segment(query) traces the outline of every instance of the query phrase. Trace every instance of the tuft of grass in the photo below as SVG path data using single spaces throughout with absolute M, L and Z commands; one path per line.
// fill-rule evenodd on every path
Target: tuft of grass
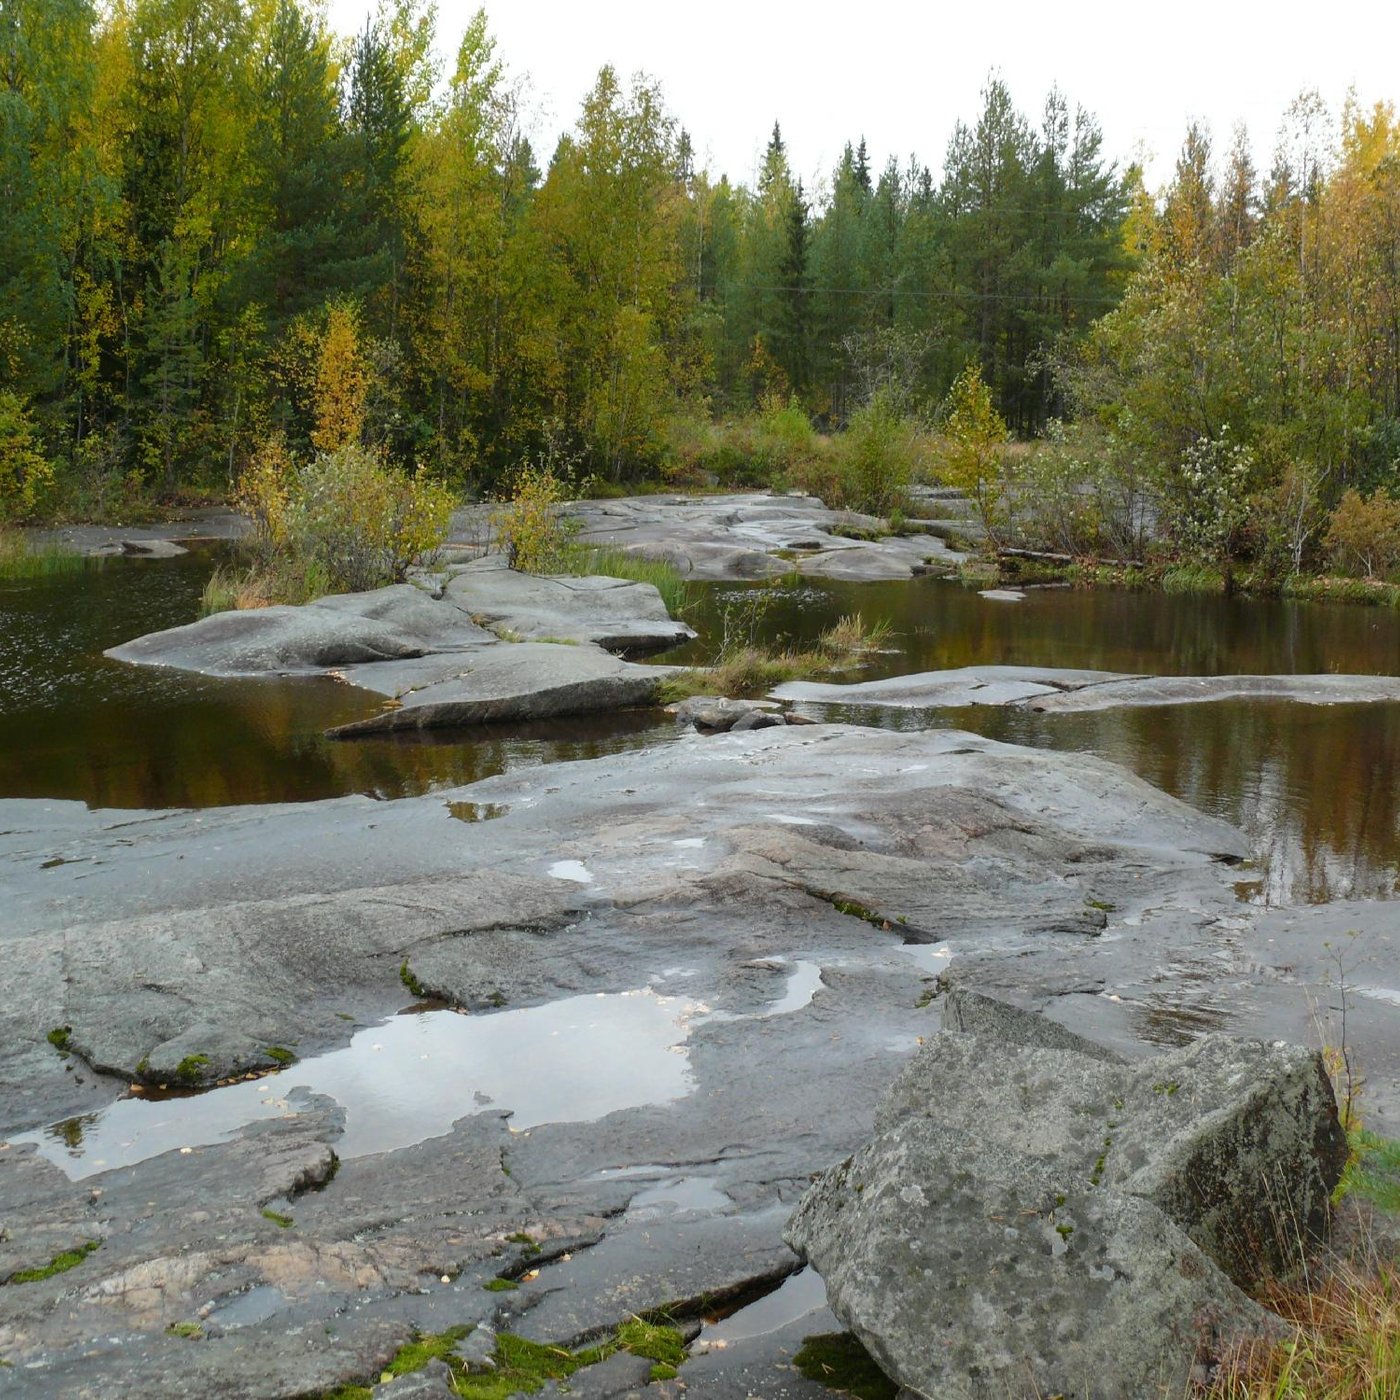
M 275 557 L 256 561 L 241 568 L 222 564 L 216 567 L 204 586 L 200 603 L 200 617 L 224 611 L 257 609 L 279 604 L 303 604 L 332 591 L 331 582 L 323 570 L 313 562 Z
M 77 1267 L 88 1256 L 100 1248 L 101 1240 L 89 1240 L 77 1247 L 54 1256 L 47 1265 L 33 1269 L 18 1271 L 5 1280 L 5 1284 L 23 1284 L 42 1281 Z
M 1362 1128 L 1355 1128 L 1349 1135 L 1352 1154 L 1333 1198 L 1339 1201 L 1349 1195 L 1360 1197 L 1386 1213 L 1400 1215 L 1400 1140 L 1387 1139 Z
M 804 651 L 771 651 L 754 642 L 721 648 L 712 665 L 676 671 L 657 682 L 658 703 L 671 704 L 695 695 L 720 695 L 732 698 L 762 697 L 784 682 L 847 670 L 862 665 L 885 644 L 891 629 L 887 620 L 868 625 L 858 613 L 845 616 L 820 636 L 814 648 Z
M 898 1388 L 880 1369 L 858 1338 L 848 1332 L 810 1335 L 794 1358 L 794 1364 L 804 1377 L 831 1389 L 864 1400 L 895 1400 Z
M 860 613 L 843 615 L 833 626 L 822 633 L 817 642 L 817 652 L 830 659 L 834 666 L 849 667 L 861 664 L 884 646 L 892 630 L 890 622 L 885 618 L 868 624 Z
M 202 1339 L 204 1335 L 202 1328 L 197 1323 L 189 1321 L 180 1321 L 169 1325 L 167 1332 L 172 1335 L 192 1340 Z
M 1368 1259 L 1342 1262 L 1321 1275 L 1313 1274 L 1302 1287 L 1267 1286 L 1260 1300 L 1288 1324 L 1292 1334 L 1282 1341 L 1242 1346 L 1221 1359 L 1213 1383 L 1196 1393 L 1214 1400 L 1387 1400 L 1400 1394 L 1400 1272 L 1394 1258 L 1384 1260 L 1371 1250 Z
M 25 580 L 83 571 L 90 563 L 102 563 L 58 543 L 33 543 L 21 532 L 0 526 L 0 581 Z
M 1205 564 L 1182 562 L 1165 569 L 1161 577 L 1161 586 L 1164 592 L 1176 594 L 1196 593 L 1205 594 L 1223 594 L 1226 589 L 1225 577 L 1219 569 Z
M 672 617 L 681 617 L 691 600 L 689 586 L 680 571 L 669 561 L 639 554 L 613 546 L 588 546 L 572 541 L 563 552 L 564 572 L 580 576 L 597 575 L 651 584 L 657 589 Z
M 646 1321 L 636 1316 L 618 1328 L 615 1339 L 617 1347 L 639 1357 L 650 1360 L 660 1366 L 672 1368 L 672 1373 L 679 1368 L 685 1358 L 685 1342 L 679 1330 L 670 1326 Z

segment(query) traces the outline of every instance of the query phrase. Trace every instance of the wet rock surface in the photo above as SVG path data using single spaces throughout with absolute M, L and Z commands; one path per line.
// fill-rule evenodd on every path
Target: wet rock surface
M 1028 1019 L 1012 1012 L 1002 1022 L 1019 1041 L 949 1030 L 931 1039 L 880 1100 L 872 1142 L 818 1180 L 795 1214 L 786 1238 L 823 1274 L 832 1306 L 895 1380 L 920 1394 L 977 1397 L 1025 1391 L 1123 1398 L 1181 1392 L 1200 1354 L 1237 1335 L 1267 1334 L 1272 1322 L 1241 1290 L 1299 1267 L 1299 1245 L 1324 1233 L 1329 1201 L 1348 1154 L 1333 1095 L 1318 1052 L 1218 1035 L 1130 1066 L 1068 1049 L 1038 1047 Z M 966 994 L 944 1019 L 965 1024 L 967 1011 L 992 1030 L 991 1010 Z
M 1313 675 L 1177 677 L 1124 675 L 1067 669 L 988 665 L 905 675 L 877 681 L 843 684 L 794 681 L 777 686 L 772 695 L 781 700 L 812 705 L 863 706 L 912 710 L 978 705 L 1018 707 L 1046 713 L 1069 713 L 1141 706 L 1194 704 L 1240 699 L 1278 699 L 1310 704 L 1374 703 L 1400 701 L 1400 677 L 1326 674 Z
M 8 1271 L 32 1269 L 93 1238 L 101 1244 L 63 1274 L 0 1288 L 0 1349 L 22 1394 L 229 1392 L 289 1397 L 372 1377 L 411 1334 L 481 1321 L 564 1345 L 663 1304 L 694 1317 L 701 1300 L 780 1282 L 798 1265 L 781 1232 L 811 1178 L 870 1136 L 877 1098 L 936 1023 L 934 976 L 972 949 L 1080 951 L 1152 908 L 1192 925 L 1221 917 L 1235 902 L 1218 857 L 1239 851 L 1239 836 L 1105 763 L 1024 750 L 950 731 L 905 735 L 828 726 L 685 737 L 650 752 L 507 774 L 447 795 L 505 813 L 470 826 L 453 820 L 443 797 L 194 812 L 100 813 L 61 803 L 0 803 L 0 866 L 12 895 L 0 971 L 0 1096 L 10 1145 L 0 1149 Z M 363 1097 L 294 1094 L 338 1053 L 372 1085 L 434 1070 L 388 1020 L 424 991 L 472 1010 L 413 1012 L 407 1030 L 441 1016 L 499 1037 L 520 1072 L 502 1088 L 455 1059 L 428 1137 L 378 1153 L 359 1136 Z M 269 1047 L 289 1047 L 301 1060 L 273 1077 L 146 1106 L 180 1145 L 147 1157 L 97 1118 L 128 1081 L 94 1073 L 87 1059 L 154 1079 L 196 1056 L 202 1076 L 266 1069 Z M 622 1092 L 624 1108 L 536 1111 L 528 1096 L 573 1060 L 580 1043 L 597 1044 L 614 1078 L 667 1067 L 660 1086 Z M 743 1366 L 787 1366 L 793 1347 L 771 1339 L 695 1357 L 709 1395 L 737 1394 Z M 209 1140 L 183 1114 L 215 1112 L 223 1094 L 252 1098 L 260 1115 Z M 659 1041 L 623 1040 L 624 1010 L 664 1029 Z M 811 1385 L 784 1368 L 773 1393 L 809 1396 Z M 118 1155 L 99 1165 L 86 1142 Z

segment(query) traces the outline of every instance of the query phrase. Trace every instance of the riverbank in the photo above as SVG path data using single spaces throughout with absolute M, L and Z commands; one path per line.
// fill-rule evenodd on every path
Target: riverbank
M 1014 552 L 1005 557 L 972 556 L 957 567 L 957 577 L 969 586 L 1018 588 L 1062 585 L 1081 588 L 1108 588 L 1210 596 L 1231 596 L 1311 602 L 1345 603 L 1393 609 L 1400 606 L 1400 585 L 1379 580 L 1319 575 L 1293 574 L 1280 579 L 1242 570 L 1227 573 L 1216 567 L 1164 560 L 1151 563 L 1056 560 L 1037 559 Z

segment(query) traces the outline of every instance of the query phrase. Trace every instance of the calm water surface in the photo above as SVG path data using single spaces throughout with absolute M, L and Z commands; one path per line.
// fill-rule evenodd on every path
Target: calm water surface
M 390 736 L 366 741 L 332 742 L 322 737 L 324 728 L 373 713 L 383 701 L 373 694 L 320 678 L 228 680 L 110 661 L 101 651 L 143 633 L 193 621 L 215 556 L 194 554 L 174 560 L 111 559 L 83 573 L 0 586 L 0 796 L 80 799 L 93 807 L 156 808 L 311 800 L 355 793 L 391 799 L 475 781 L 511 767 L 604 754 L 674 736 L 674 725 L 664 716 L 644 712 L 425 736 Z
M 197 555 L 171 561 L 115 560 L 83 574 L 0 586 L 0 796 L 77 798 L 97 807 L 154 807 L 304 800 L 355 792 L 389 799 L 464 783 L 514 766 L 602 755 L 665 740 L 675 734 L 670 719 L 646 711 L 528 726 L 455 731 L 436 737 L 327 742 L 322 729 L 376 709 L 379 698 L 326 680 L 226 681 L 104 660 L 102 649 L 148 631 L 193 620 L 213 557 Z M 1245 893 L 1269 900 L 1395 895 L 1400 887 L 1400 705 L 1310 706 L 1277 702 L 1223 703 L 1058 716 L 977 707 L 925 715 L 865 710 L 851 716 L 886 725 L 951 724 L 1011 742 L 1099 754 L 1250 833 L 1256 868 L 1240 872 Z M 1041 665 L 1162 674 L 1333 672 L 1400 674 L 1400 618 L 1392 611 L 1340 605 L 1061 590 L 1032 591 L 1021 604 L 995 604 L 955 585 L 923 580 L 906 583 L 779 587 L 756 628 L 760 641 L 804 645 L 845 612 L 890 621 L 888 649 L 856 679 L 975 664 Z M 698 661 L 753 588 L 712 584 L 701 589 L 690 617 L 702 639 L 664 659 Z

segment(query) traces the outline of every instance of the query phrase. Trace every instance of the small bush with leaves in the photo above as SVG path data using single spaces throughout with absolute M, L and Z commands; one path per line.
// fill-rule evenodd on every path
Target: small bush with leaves
M 1330 518 L 1324 542 L 1329 556 L 1336 567 L 1349 574 L 1375 579 L 1389 578 L 1400 569 L 1400 501 L 1380 490 L 1365 498 L 1353 488 L 1346 492 Z
M 218 570 L 204 593 L 203 612 L 307 601 L 323 593 L 367 590 L 403 579 L 410 564 L 431 554 L 444 539 L 455 499 L 448 489 L 431 479 L 421 467 L 412 477 L 390 467 L 377 453 L 351 442 L 298 466 L 278 439 L 265 443 L 246 470 L 235 501 L 253 520 L 252 567 L 243 573 Z
M 905 506 L 914 463 L 914 425 L 899 414 L 893 395 L 880 389 L 867 405 L 854 414 L 838 444 L 843 503 L 852 509 L 884 517 Z
M 1006 424 L 995 410 L 990 393 L 976 364 L 969 363 L 954 381 L 942 406 L 945 444 L 939 471 L 944 482 L 969 496 L 990 539 L 997 541 L 1002 531 L 1004 485 L 1002 467 L 1003 450 L 1009 436 Z
M 0 390 L 0 521 L 25 519 L 31 516 L 52 482 L 54 470 L 40 450 L 38 437 L 24 402 L 12 391 Z
M 567 554 L 577 527 L 564 514 L 560 506 L 571 494 L 568 481 L 547 464 L 526 464 L 515 473 L 511 498 L 491 517 L 499 545 L 512 568 L 526 573 L 545 574 L 567 571 Z
M 1210 562 L 1228 562 L 1238 556 L 1249 514 L 1249 489 L 1255 466 L 1255 455 L 1249 446 L 1233 439 L 1229 425 L 1224 425 L 1216 437 L 1200 437 L 1187 448 L 1164 495 L 1165 523 L 1175 544 L 1198 559 Z

